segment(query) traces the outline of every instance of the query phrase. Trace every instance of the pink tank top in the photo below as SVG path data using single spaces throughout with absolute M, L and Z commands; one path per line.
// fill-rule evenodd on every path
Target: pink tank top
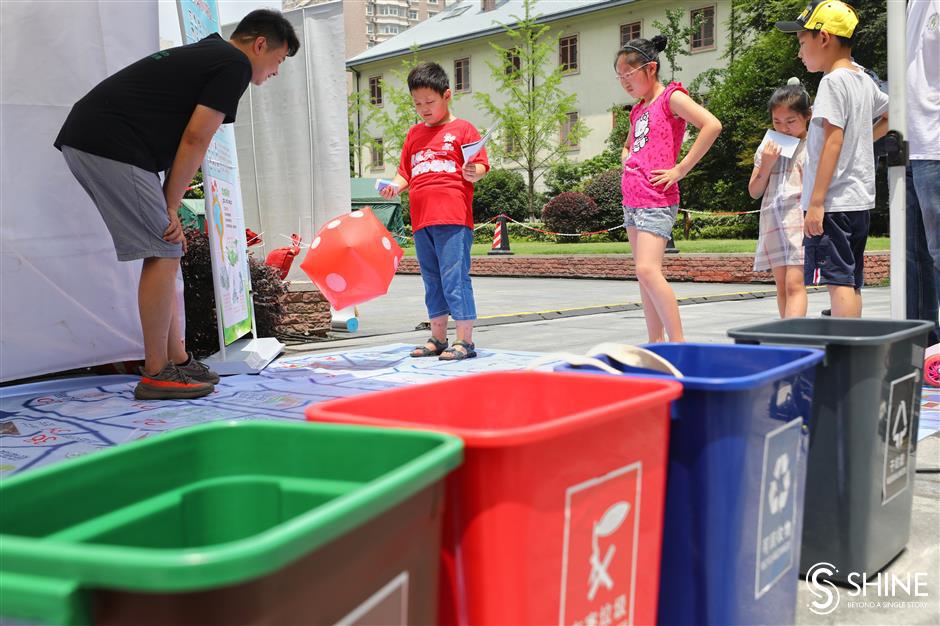
M 668 85 L 660 96 L 649 103 L 635 105 L 630 114 L 631 126 L 628 142 L 630 153 L 623 169 L 622 180 L 623 205 L 632 208 L 647 208 L 666 207 L 680 204 L 678 184 L 663 193 L 662 185 L 655 187 L 649 182 L 653 170 L 666 170 L 675 166 L 686 129 L 685 120 L 673 114 L 669 104 L 670 96 L 677 90 L 687 94 L 687 90 L 679 83 L 673 82 Z

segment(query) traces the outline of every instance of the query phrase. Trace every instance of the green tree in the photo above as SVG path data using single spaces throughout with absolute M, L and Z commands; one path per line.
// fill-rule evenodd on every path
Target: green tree
M 350 174 L 353 178 L 361 173 L 361 162 L 357 172 L 357 165 L 360 161 L 364 144 L 362 140 L 362 129 L 360 123 L 360 119 L 362 108 L 363 92 L 352 92 L 347 99 L 347 118 Z
M 821 74 L 808 74 L 798 56 L 797 37 L 776 30 L 774 22 L 794 19 L 805 7 L 805 0 L 733 0 L 734 20 L 728 24 L 737 31 L 729 40 L 735 41 L 734 58 L 730 60 L 731 48 L 726 52 L 726 68 L 706 71 L 690 83 L 690 93 L 707 107 L 723 123 L 723 131 L 711 149 L 682 183 L 684 207 L 708 210 L 744 210 L 757 208 L 758 203 L 747 195 L 747 185 L 753 165 L 754 152 L 764 133 L 771 125 L 767 103 L 772 92 L 794 75 L 800 79 L 812 97 L 817 90 Z M 853 51 L 856 61 L 875 70 L 884 79 L 886 57 L 885 0 L 856 0 L 853 4 L 860 18 Z M 873 218 L 873 231 L 877 230 L 877 211 Z
M 516 22 L 514 26 L 502 25 L 510 44 L 507 48 L 491 42 L 500 63 L 488 63 L 497 93 L 504 97 L 498 102 L 491 94 L 481 92 L 474 95 L 478 103 L 500 128 L 505 142 L 504 146 L 494 145 L 491 152 L 523 170 L 527 182 L 528 216 L 535 217 L 538 211 L 537 203 L 539 196 L 535 190 L 536 183 L 550 166 L 563 160 L 571 145 L 575 144 L 587 134 L 588 129 L 580 119 L 569 127 L 566 142 L 561 141 L 560 130 L 568 119 L 568 113 L 577 108 L 577 95 L 566 93 L 561 84 L 564 72 L 553 60 L 558 41 L 550 36 L 550 27 L 538 23 L 538 16 L 532 14 L 535 0 L 524 0 L 522 16 L 512 16 Z
M 690 45 L 692 36 L 698 32 L 705 18 L 701 14 L 696 16 L 687 27 L 683 25 L 685 11 L 679 8 L 674 9 L 666 9 L 666 24 L 654 19 L 653 24 L 667 40 L 666 48 L 662 51 L 667 59 L 670 69 L 669 82 L 673 81 L 676 72 L 683 70 L 677 61 L 678 57 L 691 54 Z
M 383 102 L 381 106 L 371 102 L 370 94 L 364 91 L 359 92 L 359 100 L 367 111 L 360 128 L 368 128 L 378 133 L 383 141 L 379 146 L 372 137 L 365 138 L 360 136 L 359 140 L 362 146 L 380 147 L 385 159 L 397 167 L 406 136 L 409 130 L 418 120 L 413 100 L 407 86 L 407 75 L 419 63 L 417 46 L 412 46 L 410 55 L 402 60 L 399 68 L 391 72 L 394 81 L 387 80 L 383 75 L 381 85 Z
M 545 183 L 549 196 L 553 197 L 565 192 L 583 191 L 586 180 L 594 177 L 602 173 L 615 168 L 619 171 L 621 167 L 621 152 L 630 130 L 630 122 L 629 111 L 621 105 L 615 105 L 609 110 L 614 116 L 614 125 L 606 141 L 606 147 L 604 151 L 594 157 L 577 163 L 566 160 L 559 161 L 549 168 L 545 175 Z

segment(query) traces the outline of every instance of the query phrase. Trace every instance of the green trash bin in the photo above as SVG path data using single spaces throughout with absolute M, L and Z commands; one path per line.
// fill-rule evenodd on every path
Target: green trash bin
M 267 625 L 387 623 L 430 624 L 435 620 L 444 476 L 462 462 L 462 441 L 448 435 L 360 427 L 250 421 L 207 424 L 174 432 L 5 479 L 0 485 L 0 609 L 3 618 L 54 624 L 262 624 Z
M 932 322 L 834 318 L 794 318 L 732 329 L 727 334 L 738 343 L 795 344 L 824 348 L 826 355 L 817 372 L 810 431 L 800 569 L 805 574 L 818 564 L 827 565 L 830 580 L 845 583 L 853 572 L 875 575 L 905 548 L 910 532 L 918 421 L 921 397 L 924 353 Z

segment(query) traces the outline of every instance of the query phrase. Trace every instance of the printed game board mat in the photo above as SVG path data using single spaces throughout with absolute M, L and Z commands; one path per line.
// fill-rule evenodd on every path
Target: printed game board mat
M 260 375 L 225 376 L 212 395 L 196 400 L 156 401 L 136 401 L 132 394 L 138 378 L 129 376 L 80 377 L 0 388 L 0 477 L 35 468 L 179 428 L 212 421 L 260 419 L 303 421 L 305 407 L 312 403 L 412 384 L 423 383 L 480 372 L 517 370 L 526 367 L 540 353 L 517 351 L 478 350 L 478 358 L 452 362 L 408 357 L 412 345 L 396 344 L 331 353 L 285 356 L 270 364 Z M 918 441 L 940 430 L 940 389 L 923 388 Z
M 478 358 L 447 362 L 432 358 L 411 359 L 412 345 L 398 344 L 324 354 L 309 354 L 280 357 L 258 375 L 225 376 L 211 395 L 196 400 L 136 401 L 132 395 L 138 376 L 95 376 L 41 382 L 0 388 L 0 477 L 35 468 L 182 427 L 215 421 L 264 420 L 304 421 L 304 408 L 312 403 L 413 384 L 490 371 L 522 369 L 541 354 L 530 352 L 478 350 Z

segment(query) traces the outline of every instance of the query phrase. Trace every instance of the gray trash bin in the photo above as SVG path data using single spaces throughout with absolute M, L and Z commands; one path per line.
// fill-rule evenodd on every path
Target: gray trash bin
M 826 356 L 817 371 L 810 436 L 800 570 L 804 573 L 818 563 L 829 563 L 838 571 L 829 579 L 844 583 L 852 572 L 874 573 L 882 569 L 904 549 L 910 534 L 912 497 L 925 346 L 932 326 L 931 322 L 833 318 L 795 318 L 731 329 L 727 334 L 738 343 L 793 344 L 825 348 Z

